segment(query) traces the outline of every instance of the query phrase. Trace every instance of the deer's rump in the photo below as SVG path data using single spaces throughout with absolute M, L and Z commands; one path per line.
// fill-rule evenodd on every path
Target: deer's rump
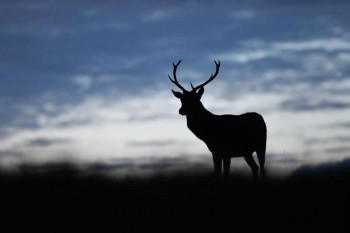
M 202 139 L 207 145 L 209 149 L 212 153 L 220 154 L 224 156 L 236 157 L 251 154 L 256 151 L 261 150 L 265 152 L 266 144 L 266 125 L 261 115 L 256 113 L 246 113 L 241 115 L 224 115 L 216 116 L 211 125 L 207 129 L 210 133 Z

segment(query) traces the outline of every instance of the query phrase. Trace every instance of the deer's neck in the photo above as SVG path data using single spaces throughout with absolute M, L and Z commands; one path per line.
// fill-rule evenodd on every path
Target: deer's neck
M 201 138 L 201 133 L 204 127 L 205 128 L 209 125 L 211 124 L 211 120 L 216 116 L 213 114 L 204 107 L 201 102 L 201 104 L 195 110 L 194 108 L 192 112 L 186 116 L 187 120 L 187 125 L 190 130 L 198 137 Z

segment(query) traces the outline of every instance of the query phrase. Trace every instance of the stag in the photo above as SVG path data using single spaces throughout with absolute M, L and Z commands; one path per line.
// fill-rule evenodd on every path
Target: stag
M 260 168 L 261 177 L 265 178 L 264 162 L 265 164 L 266 137 L 267 129 L 263 118 L 260 114 L 253 112 L 246 113 L 241 115 L 216 115 L 207 110 L 203 105 L 200 100 L 204 92 L 204 86 L 216 78 L 220 67 L 220 60 L 218 63 L 214 60 L 216 66 L 216 70 L 207 81 L 195 87 L 191 84 L 192 90 L 188 91 L 178 83 L 176 75 L 177 68 L 181 61 L 176 64 L 173 63 L 173 79 L 169 76 L 170 81 L 183 91 L 182 93 L 172 90 L 174 96 L 180 99 L 182 105 L 178 113 L 186 116 L 188 128 L 200 139 L 205 142 L 212 155 L 214 166 L 215 176 L 221 176 L 222 164 L 224 169 L 224 176 L 228 177 L 231 163 L 231 158 L 236 157 L 243 157 L 252 170 L 254 181 L 257 177 L 259 168 L 252 155 L 255 151 L 256 152 Z

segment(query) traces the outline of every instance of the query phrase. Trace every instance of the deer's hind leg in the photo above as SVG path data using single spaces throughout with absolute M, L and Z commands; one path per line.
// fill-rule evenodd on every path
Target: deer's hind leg
M 264 180 L 265 178 L 265 171 L 264 167 L 265 161 L 265 149 L 261 150 L 258 150 L 256 151 L 260 167 L 260 170 L 261 176 Z
M 229 157 L 224 157 L 223 159 L 224 175 L 226 177 L 230 176 L 229 175 L 230 168 L 231 162 L 231 158 Z
M 247 162 L 251 169 L 253 174 L 253 179 L 255 180 L 257 179 L 258 171 L 258 166 L 254 160 L 252 154 L 247 154 L 249 155 L 245 155 L 244 158 L 246 162 Z

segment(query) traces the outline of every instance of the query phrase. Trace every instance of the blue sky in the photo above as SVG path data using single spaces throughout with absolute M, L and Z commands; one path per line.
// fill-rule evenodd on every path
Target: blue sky
M 178 70 L 178 79 L 188 89 L 190 82 L 197 84 L 206 80 L 215 69 L 214 58 L 222 63 L 218 77 L 206 87 L 202 102 L 211 111 L 217 114 L 240 114 L 250 111 L 259 112 L 264 116 L 268 129 L 268 161 L 281 167 L 341 160 L 350 156 L 350 119 L 350 21 L 348 1 L 165 1 L 1 1 L 0 6 L 0 147 L 0 161 L 2 165 L 11 165 L 26 161 L 54 161 L 62 159 L 84 162 L 116 163 L 121 160 L 136 161 L 169 158 L 180 158 L 187 162 L 199 160 L 210 161 L 210 155 L 204 143 L 200 141 L 187 129 L 184 117 L 178 115 L 179 101 L 173 97 L 170 89 L 177 89 L 168 80 L 167 75 L 172 72 L 172 61 L 183 60 Z

